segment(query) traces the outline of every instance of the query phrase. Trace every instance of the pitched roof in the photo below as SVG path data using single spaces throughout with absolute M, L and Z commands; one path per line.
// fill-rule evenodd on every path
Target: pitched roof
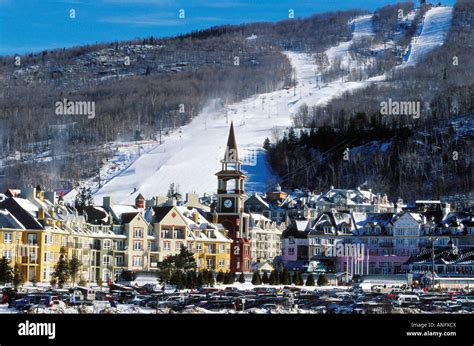
M 33 205 L 28 201 L 23 199 L 17 198 L 8 198 L 0 203 L 0 207 L 7 210 L 27 229 L 35 230 L 39 230 L 43 229 L 42 225 L 38 221 L 35 214 L 39 209 Z
M 23 225 L 7 210 L 5 209 L 0 209 L 0 229 L 4 228 L 5 229 L 25 229 Z
M 138 212 L 134 212 L 132 213 L 122 213 L 121 215 L 121 219 L 122 223 L 127 224 L 131 222 L 139 213 Z
M 173 207 L 174 206 L 164 206 L 160 207 L 153 207 L 154 215 L 154 223 L 159 223 L 168 213 Z
M 86 215 L 86 221 L 95 224 L 102 224 L 108 217 L 108 213 L 102 208 L 94 206 L 84 206 L 83 209 Z

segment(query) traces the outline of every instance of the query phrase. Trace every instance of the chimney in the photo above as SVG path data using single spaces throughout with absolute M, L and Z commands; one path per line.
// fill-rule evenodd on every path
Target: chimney
M 199 216 L 198 212 L 195 212 L 193 215 L 193 219 L 195 223 L 199 223 Z
M 36 197 L 36 188 L 31 187 L 27 187 L 27 188 L 22 189 L 22 196 L 26 199 L 32 201 L 34 201 Z
M 217 213 L 213 213 L 213 223 L 216 224 L 218 223 L 218 215 Z
M 56 204 L 57 200 L 56 192 L 52 191 L 46 191 L 45 193 L 44 191 L 44 196 L 45 200 L 47 200 L 53 204 Z
M 37 219 L 40 221 L 44 221 L 45 219 L 45 212 L 43 208 L 39 208 L 38 211 L 38 215 Z
M 185 205 L 189 207 L 200 207 L 202 206 L 199 200 L 199 195 L 195 193 L 188 193 L 186 196 L 186 201 Z
M 103 197 L 103 206 L 105 210 L 110 211 L 111 209 L 112 204 L 113 206 L 113 201 L 111 196 L 107 196 Z

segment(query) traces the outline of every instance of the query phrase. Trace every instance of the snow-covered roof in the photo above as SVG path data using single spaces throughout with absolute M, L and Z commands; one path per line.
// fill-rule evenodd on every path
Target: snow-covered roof
M 9 211 L 4 209 L 0 209 L 0 229 L 20 229 L 24 230 L 25 228 Z

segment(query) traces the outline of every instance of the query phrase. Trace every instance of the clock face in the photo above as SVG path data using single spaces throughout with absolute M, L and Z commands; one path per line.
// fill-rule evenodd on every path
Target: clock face
M 232 207 L 233 203 L 231 199 L 225 199 L 223 203 L 225 208 L 230 209 Z

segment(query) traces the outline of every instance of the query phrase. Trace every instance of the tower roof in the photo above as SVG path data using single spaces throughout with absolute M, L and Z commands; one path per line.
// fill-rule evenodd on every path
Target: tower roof
M 233 162 L 234 161 L 238 161 L 238 155 L 237 144 L 234 131 L 233 122 L 232 120 L 231 123 L 227 144 L 225 154 L 224 161 L 229 161 Z
M 136 200 L 144 200 L 146 199 L 142 196 L 141 192 L 136 198 Z

